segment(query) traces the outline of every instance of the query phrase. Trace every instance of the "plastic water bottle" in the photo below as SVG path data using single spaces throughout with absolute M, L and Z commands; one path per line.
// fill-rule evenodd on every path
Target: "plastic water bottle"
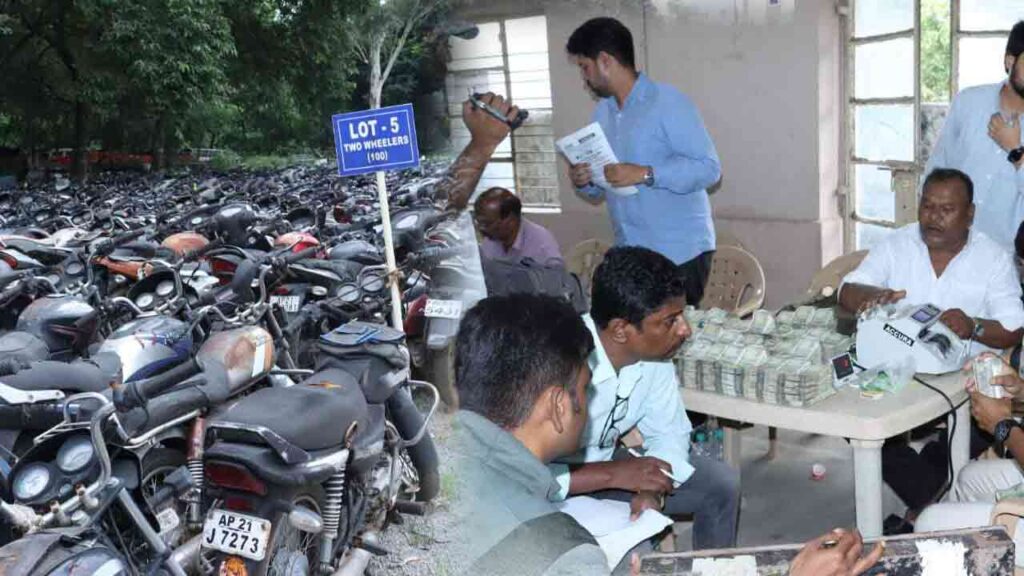
M 702 456 L 708 456 L 707 451 L 707 444 L 706 435 L 703 430 L 699 430 L 694 433 L 692 442 L 691 443 L 691 455 Z
M 716 428 L 712 434 L 712 439 L 709 443 L 709 455 L 710 457 L 720 461 L 724 460 L 724 430 L 720 428 Z

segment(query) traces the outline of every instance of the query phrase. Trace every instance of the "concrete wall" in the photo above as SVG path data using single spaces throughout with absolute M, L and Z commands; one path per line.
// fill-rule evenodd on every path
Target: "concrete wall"
M 644 7 L 637 1 L 586 3 L 568 0 L 557 2 L 480 2 L 465 11 L 471 17 L 547 14 L 556 136 L 568 133 L 588 122 L 593 105 L 576 71 L 564 53 L 564 44 L 574 28 L 591 16 L 613 15 L 629 26 L 636 40 L 638 64 L 655 80 L 673 84 L 693 98 L 699 108 L 723 162 L 723 181 L 712 197 L 717 230 L 735 237 L 762 262 L 767 278 L 767 305 L 774 308 L 800 295 L 821 265 L 842 253 L 842 224 L 836 201 L 842 109 L 839 96 L 841 29 L 832 0 L 793 0 L 769 8 L 767 0 L 716 2 L 709 0 L 666 0 Z M 576 242 L 590 237 L 611 238 L 605 206 L 591 204 L 574 194 L 564 167 L 560 171 L 562 214 L 530 216 L 552 229 L 567 253 Z M 696 10 L 700 4 L 715 6 L 715 10 Z

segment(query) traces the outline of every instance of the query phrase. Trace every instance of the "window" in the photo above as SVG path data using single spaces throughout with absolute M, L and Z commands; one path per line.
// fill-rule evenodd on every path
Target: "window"
M 451 54 L 446 85 L 452 149 L 458 152 L 469 142 L 469 134 L 461 119 L 461 105 L 471 93 L 489 91 L 509 96 L 516 105 L 529 111 L 529 118 L 496 152 L 484 173 L 477 191 L 496 186 L 504 187 L 519 195 L 527 209 L 540 210 L 557 208 L 559 204 L 555 147 L 551 121 L 552 105 L 548 52 L 546 18 L 539 16 L 478 23 L 479 35 L 471 40 L 451 38 Z
M 941 131 L 951 94 L 969 86 L 998 82 L 1006 77 L 1002 65 L 1007 35 L 1014 22 L 1024 18 L 1023 0 L 849 0 L 844 10 L 846 30 L 846 87 L 847 106 L 845 210 L 847 250 L 867 249 L 894 228 L 916 220 L 918 182 L 931 149 Z

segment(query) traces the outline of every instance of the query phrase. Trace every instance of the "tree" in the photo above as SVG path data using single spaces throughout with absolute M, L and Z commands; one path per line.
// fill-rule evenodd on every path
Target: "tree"
M 948 102 L 950 98 L 951 59 L 950 38 L 950 0 L 921 0 L 921 66 L 922 102 Z
M 221 11 L 219 0 L 134 0 L 130 2 L 111 2 L 110 27 L 103 35 L 103 41 L 123 64 L 131 95 L 145 103 L 154 121 L 153 146 L 156 168 L 161 170 L 165 165 L 167 143 L 176 123 L 196 104 L 209 104 L 225 97 L 228 91 L 225 64 L 235 53 L 229 23 Z
M 353 49 L 361 61 L 369 67 L 368 103 L 371 109 L 380 108 L 384 87 L 398 59 L 409 40 L 411 34 L 430 17 L 448 9 L 448 3 L 444 0 L 370 0 L 364 11 L 353 16 L 350 21 L 350 29 L 354 32 Z

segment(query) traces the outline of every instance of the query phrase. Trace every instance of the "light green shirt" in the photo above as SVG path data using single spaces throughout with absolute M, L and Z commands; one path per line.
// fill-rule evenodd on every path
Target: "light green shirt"
M 692 426 L 686 414 L 679 389 L 678 377 L 672 362 L 639 362 L 625 367 L 617 373 L 601 343 L 598 330 L 588 314 L 582 317 L 593 336 L 595 347 L 588 360 L 592 375 L 588 390 L 588 422 L 581 439 L 581 451 L 549 465 L 560 487 L 554 497 L 557 501 L 568 497 L 570 482 L 569 464 L 608 461 L 612 459 L 616 442 L 605 448 L 600 447 L 600 438 L 618 397 L 628 398 L 625 416 L 614 425 L 621 436 L 635 426 L 643 436 L 645 455 L 656 457 L 670 464 L 676 479 L 685 482 L 695 470 L 689 462 L 689 439 Z

